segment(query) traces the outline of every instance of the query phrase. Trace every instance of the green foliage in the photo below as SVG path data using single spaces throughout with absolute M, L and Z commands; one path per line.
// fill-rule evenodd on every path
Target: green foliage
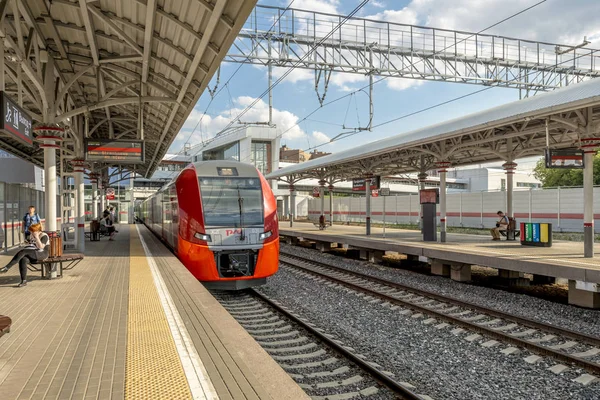
M 552 187 L 583 186 L 583 169 L 546 169 L 544 159 L 540 159 L 537 163 L 534 169 L 534 176 L 542 182 L 543 187 Z M 594 185 L 600 185 L 600 157 L 596 156 L 594 159 Z

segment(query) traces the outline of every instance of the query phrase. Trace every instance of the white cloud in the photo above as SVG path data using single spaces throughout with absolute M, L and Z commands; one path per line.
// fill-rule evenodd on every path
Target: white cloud
M 312 138 L 316 141 L 316 145 L 319 145 L 324 143 L 328 143 L 330 142 L 330 138 L 325 134 L 323 132 L 317 131 L 313 131 L 312 134 Z
M 339 13 L 338 8 L 340 1 L 338 0 L 295 0 L 291 8 L 306 10 L 311 11 L 328 13 L 337 14 Z
M 418 23 L 418 15 L 416 10 L 406 7 L 400 10 L 385 10 L 379 13 L 370 16 L 366 16 L 367 19 L 380 20 L 390 22 L 406 24 L 412 24 L 414 25 Z
M 281 83 L 287 82 L 290 83 L 296 83 L 309 80 L 314 80 L 314 72 L 311 70 L 295 68 L 284 79 Z M 273 74 L 274 80 L 278 80 L 282 76 L 289 70 L 289 68 L 275 67 L 273 70 Z
M 170 153 L 177 153 L 181 151 L 184 144 L 187 141 L 195 146 L 212 138 L 223 129 L 247 107 L 257 99 L 249 96 L 240 96 L 234 99 L 234 107 L 221 111 L 218 115 L 214 116 L 206 115 L 202 118 L 202 112 L 196 109 L 194 109 L 184 124 L 181 130 L 170 148 Z M 273 108 L 273 122 L 277 127 L 278 134 L 283 134 L 282 139 L 296 140 L 306 138 L 307 134 L 300 126 L 296 125 L 299 120 L 298 116 L 291 112 Z M 261 99 L 240 119 L 244 122 L 268 122 L 268 104 Z M 203 118 L 200 124 L 197 123 Z M 227 135 L 226 131 L 223 135 Z
M 369 4 L 374 7 L 381 8 L 385 8 L 385 4 L 382 2 L 374 0 L 371 0 Z
M 392 77 L 385 80 L 387 87 L 394 90 L 401 91 L 411 88 L 419 87 L 425 83 L 426 81 L 413 79 L 397 78 Z

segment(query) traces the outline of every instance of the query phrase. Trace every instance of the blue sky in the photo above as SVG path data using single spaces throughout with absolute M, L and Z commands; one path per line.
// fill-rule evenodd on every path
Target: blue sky
M 367 95 L 361 92 L 322 109 L 283 136 L 282 142 L 293 148 L 308 150 L 320 145 L 319 150 L 333 152 L 362 145 L 379 139 L 518 100 L 519 92 L 514 89 L 495 88 L 368 132 L 361 132 L 349 138 L 327 143 L 342 131 L 342 124 L 349 126 L 366 125 L 369 116 Z M 532 5 L 539 0 L 373 0 L 361 10 L 358 16 L 384 21 L 476 32 Z M 596 0 L 549 0 L 542 4 L 485 32 L 509 37 L 575 45 L 581 43 L 585 35 L 592 43 L 587 47 L 600 48 L 600 3 Z M 225 89 L 223 85 L 238 67 L 238 64 L 224 63 L 221 68 L 219 89 L 223 89 L 206 110 L 211 98 L 206 90 L 171 147 L 169 153 L 179 153 L 186 141 L 195 145 L 213 136 L 250 103 L 267 89 L 267 68 L 244 64 Z M 389 78 L 374 86 L 374 125 L 448 100 L 480 90 L 483 86 Z M 273 90 L 274 120 L 281 133 L 319 106 L 314 87 L 314 72 L 306 70 L 295 70 Z M 361 1 L 356 0 L 295 0 L 291 8 L 346 14 L 352 11 Z M 363 75 L 347 74 L 333 74 L 325 101 L 336 99 L 369 83 Z M 267 109 L 265 96 L 242 120 L 247 121 L 266 120 Z M 291 0 L 262 0 L 258 4 L 286 7 Z M 274 75 L 279 76 L 286 70 L 277 70 Z

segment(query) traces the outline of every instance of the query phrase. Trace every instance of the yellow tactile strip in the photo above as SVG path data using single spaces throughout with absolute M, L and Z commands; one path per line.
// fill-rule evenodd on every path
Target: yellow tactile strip
M 155 399 L 193 399 L 165 316 L 142 245 L 136 230 L 131 228 L 130 233 L 130 266 L 128 323 L 125 388 L 125 400 L 138 399 L 142 400 Z

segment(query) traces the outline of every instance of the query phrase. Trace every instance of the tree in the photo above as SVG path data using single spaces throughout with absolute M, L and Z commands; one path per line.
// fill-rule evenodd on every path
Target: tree
M 538 161 L 534 170 L 534 176 L 541 181 L 543 187 L 554 187 L 583 186 L 583 169 L 549 169 L 545 167 L 545 161 L 543 158 Z M 600 156 L 597 155 L 594 159 L 594 185 L 600 185 Z

